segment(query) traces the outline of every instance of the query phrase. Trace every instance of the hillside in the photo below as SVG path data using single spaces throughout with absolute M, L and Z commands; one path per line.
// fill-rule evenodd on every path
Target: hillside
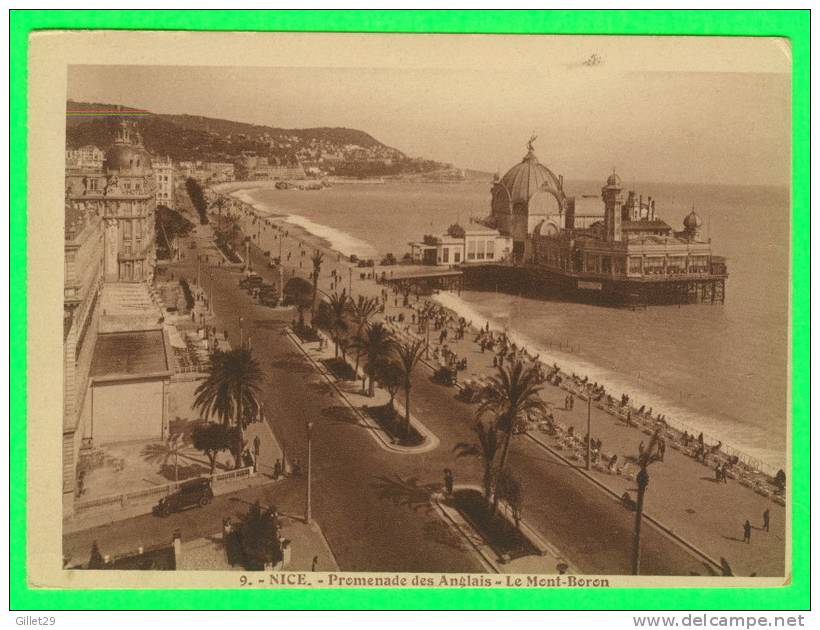
M 147 149 L 157 155 L 167 155 L 176 161 L 190 160 L 238 162 L 243 154 L 254 154 L 267 157 L 278 163 L 287 164 L 298 162 L 340 175 L 365 176 L 428 172 L 447 166 L 434 161 L 409 158 L 397 149 L 386 146 L 364 131 L 349 128 L 325 127 L 301 129 L 287 129 L 227 120 L 182 114 L 156 114 L 145 112 L 146 116 L 135 119 Z M 103 148 L 111 145 L 118 122 L 115 118 L 67 117 L 66 146 L 71 148 L 91 143 Z M 72 112 L 109 110 L 144 111 L 115 105 L 67 101 L 67 109 Z

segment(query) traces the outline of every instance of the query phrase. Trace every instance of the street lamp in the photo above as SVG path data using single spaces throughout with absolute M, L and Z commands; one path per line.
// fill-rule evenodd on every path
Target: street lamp
M 240 348 L 244 347 L 244 342 L 243 317 L 239 317 L 240 339 Z
M 587 437 L 586 460 L 586 470 L 590 471 L 591 465 L 591 446 L 592 442 L 591 429 L 591 394 L 588 390 L 587 395 L 588 408 L 587 421 Z
M 639 575 L 640 571 L 640 551 L 641 527 L 645 492 L 649 482 L 649 475 L 646 467 L 641 467 L 636 477 L 638 488 L 636 507 L 636 516 L 633 537 L 632 572 L 633 575 Z
M 305 517 L 305 521 L 308 525 L 312 522 L 311 507 L 311 480 L 312 472 L 312 440 L 313 422 L 309 420 L 306 424 L 307 436 L 307 479 L 306 496 Z

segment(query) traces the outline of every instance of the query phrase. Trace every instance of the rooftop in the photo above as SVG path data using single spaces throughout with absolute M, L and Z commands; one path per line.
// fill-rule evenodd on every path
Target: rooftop
M 90 375 L 95 378 L 143 376 L 161 373 L 169 371 L 164 338 L 161 330 L 106 333 L 99 335 L 95 346 Z

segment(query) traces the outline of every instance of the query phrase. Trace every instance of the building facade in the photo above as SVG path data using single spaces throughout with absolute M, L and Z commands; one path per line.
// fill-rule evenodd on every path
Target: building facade
M 117 131 L 114 143 L 107 151 L 101 168 L 66 170 L 66 192 L 68 205 L 86 212 L 93 212 L 102 215 L 105 247 L 104 272 L 106 281 L 152 281 L 155 263 L 155 247 L 154 222 L 156 203 L 156 183 L 150 154 L 143 147 L 141 138 L 130 121 L 124 121 Z
M 427 235 L 421 242 L 410 242 L 411 255 L 415 263 L 430 265 L 458 265 L 476 263 L 504 262 L 510 259 L 513 241 L 511 237 L 501 234 L 498 230 L 481 225 L 471 225 L 466 229 L 455 223 L 445 233 L 438 236 Z
M 152 166 L 155 178 L 156 200 L 157 205 L 163 205 L 169 208 L 174 208 L 174 194 L 175 186 L 174 175 L 175 169 L 172 161 L 168 156 L 161 158 L 152 158 Z

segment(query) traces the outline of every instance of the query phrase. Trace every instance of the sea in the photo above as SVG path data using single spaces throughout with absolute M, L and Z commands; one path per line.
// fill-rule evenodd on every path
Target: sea
M 786 466 L 788 437 L 790 222 L 790 196 L 787 188 L 638 182 L 628 187 L 656 200 L 656 213 L 675 229 L 681 229 L 683 217 L 694 208 L 702 216 L 705 235 L 712 239 L 714 253 L 726 257 L 729 270 L 725 305 L 652 306 L 644 310 L 620 309 L 566 302 L 545 301 L 497 292 L 465 291 L 459 296 L 443 293 L 437 299 L 477 324 L 487 322 L 509 334 L 550 363 L 557 362 L 564 371 L 578 373 L 605 385 L 611 394 L 629 393 L 632 401 L 666 415 L 670 424 L 703 434 L 712 442 L 719 441 L 756 461 L 768 473 Z M 235 193 L 264 214 L 275 215 L 324 239 L 331 247 L 347 255 L 379 258 L 390 252 L 399 258 L 409 250 L 409 242 L 489 214 L 490 179 L 447 183 L 349 183 L 315 191 L 250 188 Z M 565 190 L 575 196 L 600 194 L 601 182 L 566 181 Z

